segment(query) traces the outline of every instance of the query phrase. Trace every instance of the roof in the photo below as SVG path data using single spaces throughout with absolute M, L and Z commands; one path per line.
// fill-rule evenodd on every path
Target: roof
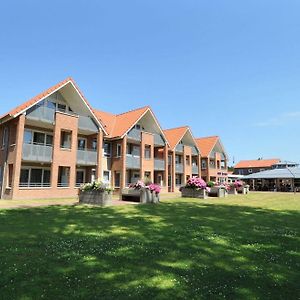
M 243 179 L 290 179 L 294 178 L 296 179 L 300 179 L 300 168 L 298 167 L 293 167 L 291 168 L 276 169 L 268 170 L 264 171 L 245 176 L 244 177 Z
M 175 128 L 163 130 L 164 133 L 169 143 L 171 149 L 174 150 L 177 145 L 181 140 L 189 129 L 189 127 L 188 126 L 185 126 L 181 127 Z
M 63 80 L 55 85 L 42 92 L 34 97 L 28 100 L 0 117 L 0 121 L 5 118 L 8 117 L 15 118 L 25 110 L 29 108 L 37 103 L 41 100 L 45 98 L 61 88 L 69 83 L 71 83 L 74 87 L 80 96 L 83 101 L 88 107 L 90 111 L 95 118 L 95 119 L 99 121 L 99 125 L 101 126 L 105 133 L 107 133 L 105 129 L 104 130 L 103 125 L 99 119 L 94 116 L 93 110 L 87 99 L 84 96 L 75 82 L 72 77 L 67 77 L 67 78 Z
M 121 114 L 117 114 L 117 115 L 105 112 L 98 110 L 94 110 L 95 115 L 103 122 L 106 130 L 107 130 L 109 138 L 114 138 L 123 137 L 140 119 L 144 116 L 146 112 L 150 111 L 157 122 L 155 117 L 149 105 L 144 107 L 135 109 Z M 160 127 L 158 123 L 157 121 L 158 125 Z
M 218 141 L 219 140 L 219 136 L 209 136 L 211 137 L 196 138 L 196 140 L 197 144 L 200 149 L 203 158 L 204 157 L 208 157 L 211 152 Z
M 273 159 L 267 159 L 249 160 L 243 160 L 236 164 L 234 168 L 236 169 L 245 168 L 259 168 L 270 167 L 280 161 L 280 159 L 275 158 Z

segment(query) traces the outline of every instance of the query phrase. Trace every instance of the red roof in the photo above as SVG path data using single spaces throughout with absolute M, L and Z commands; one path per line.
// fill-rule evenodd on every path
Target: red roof
M 15 117 L 17 116 L 23 111 L 37 103 L 44 98 L 45 98 L 60 88 L 69 83 L 72 83 L 83 100 L 88 107 L 93 112 L 92 108 L 87 100 L 84 96 L 75 82 L 70 76 L 62 81 L 55 85 L 49 88 L 36 96 L 32 98 L 20 105 L 0 117 L 0 120 L 4 118 L 5 117 Z M 101 121 L 102 120 L 97 120 L 99 121 L 102 126 Z M 105 132 L 106 134 L 106 130 L 104 130 Z
M 241 168 L 259 168 L 270 167 L 280 161 L 281 160 L 276 158 L 274 159 L 266 159 L 248 160 L 243 160 L 236 164 L 234 168 L 236 169 Z
M 218 142 L 219 138 L 218 136 L 212 136 L 210 137 L 196 138 L 196 141 L 199 148 L 201 152 L 201 156 L 204 157 L 208 157 L 211 152 L 216 144 Z
M 139 120 L 147 111 L 151 110 L 150 106 L 146 106 L 141 108 L 136 109 L 123 113 L 115 115 L 113 114 L 97 110 L 94 109 L 94 112 L 97 117 L 103 122 L 108 133 L 108 137 L 112 138 L 123 137 Z

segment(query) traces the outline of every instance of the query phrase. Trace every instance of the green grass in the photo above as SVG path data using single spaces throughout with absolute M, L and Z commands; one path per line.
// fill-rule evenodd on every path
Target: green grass
M 116 207 L 92 208 L 84 206 L 68 207 L 55 207 L 9 210 L 0 210 L 0 299 L 168 299 L 172 298 L 201 299 L 298 299 L 300 295 L 299 287 L 300 255 L 299 225 L 300 221 L 300 196 L 289 194 L 253 194 L 246 196 L 233 196 L 223 200 L 217 199 L 200 200 L 186 199 L 165 200 L 160 205 L 132 205 Z

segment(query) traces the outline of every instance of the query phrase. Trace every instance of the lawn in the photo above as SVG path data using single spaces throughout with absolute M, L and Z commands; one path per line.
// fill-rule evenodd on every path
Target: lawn
M 216 199 L 201 200 L 185 199 L 168 199 L 157 205 L 131 205 L 115 207 L 93 208 L 82 206 L 57 206 L 27 209 L 0 210 L 0 299 L 168 299 L 172 298 L 201 299 L 299 299 L 300 265 L 300 199 L 299 195 L 266 193 L 232 196 L 224 200 Z

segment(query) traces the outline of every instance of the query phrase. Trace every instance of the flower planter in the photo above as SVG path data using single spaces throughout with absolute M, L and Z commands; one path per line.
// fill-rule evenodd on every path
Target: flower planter
M 248 194 L 249 192 L 249 186 L 241 186 L 243 187 L 239 187 L 237 191 L 238 191 L 238 193 L 244 194 Z
M 91 190 L 89 191 L 80 191 L 79 194 L 79 203 L 90 204 L 103 206 L 108 205 L 110 205 L 112 201 L 112 194 L 107 192 L 108 191 Z
M 205 189 L 199 189 L 199 190 L 191 188 L 181 188 L 181 196 L 185 198 L 197 198 L 206 199 L 208 197 L 207 192 Z
M 227 195 L 227 190 L 223 187 L 224 188 L 220 187 L 213 187 L 209 190 L 211 191 L 207 194 L 211 197 L 220 197 L 218 198 L 226 197 Z
M 233 195 L 237 195 L 238 193 L 236 188 L 231 187 L 228 191 L 228 194 Z
M 132 188 L 125 188 L 124 190 L 123 188 L 121 195 L 121 199 L 126 201 L 136 201 L 142 203 L 158 203 L 159 201 L 159 195 L 155 195 L 157 194 L 152 192 L 149 189 L 145 188 L 136 189 Z

